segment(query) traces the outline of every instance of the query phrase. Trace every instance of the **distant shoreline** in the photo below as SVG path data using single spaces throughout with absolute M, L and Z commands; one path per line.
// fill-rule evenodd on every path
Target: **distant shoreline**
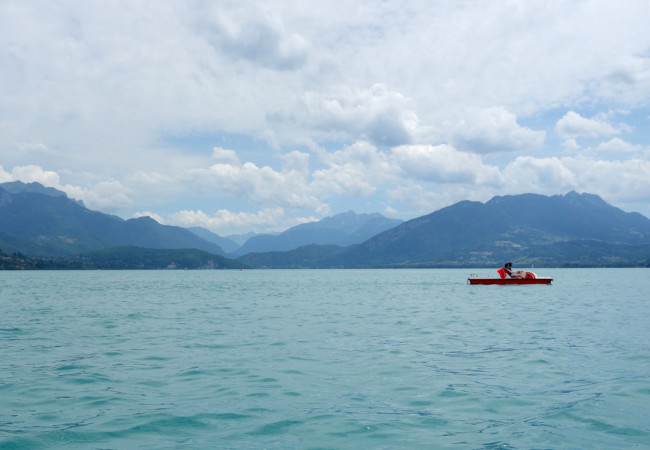
M 491 266 L 481 265 L 452 265 L 420 264 L 406 265 L 402 264 L 369 266 L 346 267 L 250 267 L 245 265 L 225 267 L 192 266 L 180 264 L 175 264 L 170 268 L 170 264 L 158 265 L 143 261 L 134 261 L 128 264 L 123 261 L 119 262 L 97 264 L 80 258 L 45 258 L 20 255 L 21 256 L 0 255 L 0 271 L 49 271 L 58 270 L 62 271 L 75 270 L 79 271 L 100 270 L 110 270 L 114 271 L 123 270 L 135 271 L 150 270 L 184 271 L 193 270 L 324 270 L 346 270 L 365 269 L 370 270 L 393 269 L 441 269 L 496 270 L 498 265 Z M 569 263 L 553 265 L 537 265 L 533 266 L 522 264 L 516 266 L 526 269 L 541 270 L 545 269 L 614 268 L 628 269 L 633 268 L 649 268 L 650 264 L 645 262 L 637 264 L 581 264 Z

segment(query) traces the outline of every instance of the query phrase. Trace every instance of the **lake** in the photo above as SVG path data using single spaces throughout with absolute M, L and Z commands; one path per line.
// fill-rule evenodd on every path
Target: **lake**
M 413 270 L 97 271 L 50 271 L 0 272 L 0 448 L 283 448 L 343 449 L 376 448 L 650 448 L 650 271 L 646 269 L 534 269 L 538 275 L 555 278 L 551 286 L 470 286 L 465 282 L 470 273 L 496 274 L 495 269 L 421 269 Z

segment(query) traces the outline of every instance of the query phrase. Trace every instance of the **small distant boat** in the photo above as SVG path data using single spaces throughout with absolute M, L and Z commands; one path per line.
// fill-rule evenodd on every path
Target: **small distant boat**
M 526 273 L 526 278 L 493 278 L 488 275 L 481 275 L 471 274 L 466 282 L 471 285 L 519 285 L 542 284 L 550 285 L 554 278 L 546 277 L 539 277 L 535 274 L 531 272 Z

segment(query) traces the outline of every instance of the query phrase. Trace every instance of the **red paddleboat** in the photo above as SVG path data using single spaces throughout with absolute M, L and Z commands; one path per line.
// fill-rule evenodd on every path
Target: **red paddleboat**
M 526 278 L 493 278 L 488 275 L 479 275 L 473 274 L 468 277 L 468 284 L 475 285 L 518 285 L 541 284 L 551 284 L 553 279 L 549 277 L 539 277 L 532 272 L 526 272 Z

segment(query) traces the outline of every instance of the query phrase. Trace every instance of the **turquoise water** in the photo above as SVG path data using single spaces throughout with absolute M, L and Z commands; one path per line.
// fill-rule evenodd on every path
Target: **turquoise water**
M 0 448 L 464 448 L 650 448 L 650 272 L 646 269 L 537 269 L 537 274 L 556 278 L 551 286 L 468 286 L 468 270 L 140 271 L 80 271 L 0 272 Z

